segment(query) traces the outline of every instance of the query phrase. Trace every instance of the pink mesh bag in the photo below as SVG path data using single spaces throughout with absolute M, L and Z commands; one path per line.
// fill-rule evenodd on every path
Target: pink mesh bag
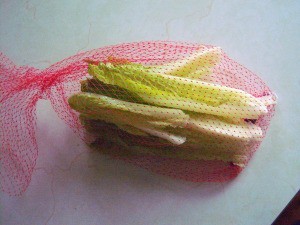
M 0 116 L 0 137 L 1 141 L 0 160 L 1 189 L 11 195 L 21 195 L 29 185 L 38 154 L 38 148 L 36 140 L 36 104 L 39 99 L 46 99 L 50 101 L 58 116 L 68 124 L 72 130 L 92 148 L 115 159 L 122 160 L 159 174 L 194 182 L 220 182 L 227 181 L 237 176 L 247 164 L 253 154 L 259 146 L 265 135 L 274 111 L 276 97 L 258 76 L 230 58 L 219 48 L 215 46 L 164 41 L 128 43 L 101 48 L 77 54 L 54 64 L 46 69 L 41 70 L 26 66 L 17 66 L 4 55 L 0 53 Z

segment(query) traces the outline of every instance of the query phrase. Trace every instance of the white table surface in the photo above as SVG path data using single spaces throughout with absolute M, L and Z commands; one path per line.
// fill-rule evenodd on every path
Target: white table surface
M 206 1 L 202 0 L 168 1 L 141 0 L 131 1 L 100 1 L 66 0 L 56 1 L 36 0 L 18 1 L 2 0 L 0 4 L 0 49 L 17 64 L 45 68 L 53 63 L 78 52 L 118 43 L 145 40 L 179 40 L 210 44 L 221 46 L 230 56 L 262 77 L 279 98 L 277 110 L 266 138 L 246 169 L 231 184 L 194 184 L 162 177 L 120 162 L 111 160 L 99 154 L 89 152 L 84 144 L 57 116 L 46 100 L 38 101 L 38 134 L 39 156 L 29 189 L 20 197 L 10 197 L 0 192 L 0 222 L 4 225 L 33 225 L 37 224 L 82 225 L 133 225 L 137 224 L 180 225 L 186 224 L 197 225 L 202 224 L 225 225 L 238 224 L 247 225 L 271 223 L 300 187 L 300 119 L 299 100 L 300 76 L 299 72 L 300 2 L 296 1 Z

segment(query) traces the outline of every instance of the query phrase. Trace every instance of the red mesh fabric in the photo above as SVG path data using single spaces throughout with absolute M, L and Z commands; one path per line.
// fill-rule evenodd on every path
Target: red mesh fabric
M 101 48 L 81 53 L 58 62 L 43 70 L 39 70 L 31 67 L 14 65 L 4 54 L 0 53 L 0 113 L 1 117 L 0 124 L 1 145 L 0 156 L 1 189 L 11 195 L 18 195 L 23 193 L 29 185 L 31 177 L 38 155 L 38 148 L 35 135 L 36 125 L 36 103 L 41 98 L 49 100 L 60 118 L 66 122 L 83 140 L 88 141 L 85 129 L 81 123 L 78 113 L 69 107 L 68 98 L 81 90 L 81 81 L 89 77 L 87 60 L 98 62 L 108 62 L 110 57 L 117 59 L 125 59 L 131 62 L 146 65 L 161 65 L 185 58 L 197 51 L 211 48 L 214 46 L 184 43 L 159 41 L 122 44 Z M 170 157 L 163 152 L 158 154 L 134 154 L 129 147 L 124 151 L 120 144 L 112 144 L 107 142 L 101 145 L 106 149 L 104 153 L 108 154 L 117 159 L 123 160 L 156 173 L 194 182 L 202 182 L 206 181 L 219 182 L 231 179 L 237 175 L 242 169 L 237 163 L 212 158 L 208 160 L 202 159 L 194 159 L 188 156 L 182 158 Z M 221 52 L 220 62 L 216 63 L 209 77 L 203 77 L 204 81 L 242 90 L 256 97 L 273 96 L 272 92 L 260 78 L 250 71 L 228 57 L 225 53 Z M 255 120 L 255 125 L 260 127 L 264 137 L 274 111 L 274 105 L 268 105 L 268 112 Z M 138 144 L 151 146 L 155 148 L 162 148 L 165 142 L 148 141 L 136 140 L 127 133 L 121 132 L 120 137 Z M 248 142 L 245 150 L 241 149 L 241 155 L 245 154 L 244 164 L 246 165 L 251 156 L 257 149 L 262 140 Z M 103 133 L 100 126 L 98 132 L 100 137 Z

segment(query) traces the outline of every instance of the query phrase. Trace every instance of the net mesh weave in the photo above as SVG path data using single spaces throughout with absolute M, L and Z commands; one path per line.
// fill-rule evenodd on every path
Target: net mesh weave
M 38 148 L 36 138 L 36 104 L 39 99 L 46 99 L 50 101 L 53 108 L 60 118 L 66 122 L 79 137 L 101 152 L 114 158 L 123 160 L 156 173 L 194 182 L 220 182 L 229 180 L 236 176 L 243 168 L 257 149 L 266 133 L 270 120 L 274 113 L 274 104 L 267 105 L 267 112 L 255 119 L 244 117 L 244 125 L 259 127 L 261 131 L 260 138 L 253 139 L 231 138 L 226 134 L 219 135 L 214 125 L 219 124 L 214 119 L 221 115 L 213 115 L 211 126 L 203 123 L 212 120 L 204 115 L 195 129 L 200 129 L 198 133 L 194 131 L 192 123 L 181 126 L 163 128 L 168 130 L 167 134 L 173 133 L 178 136 L 190 128 L 187 139 L 184 144 L 177 145 L 152 132 L 151 134 L 130 122 L 128 126 L 123 120 L 121 127 L 111 122 L 112 118 L 105 118 L 114 111 L 101 112 L 105 120 L 86 118 L 70 107 L 68 100 L 72 95 L 81 91 L 86 92 L 100 93 L 111 98 L 142 105 L 172 109 L 163 102 L 154 103 L 128 93 L 129 89 L 117 87 L 114 85 L 96 81 L 88 73 L 88 63 L 102 62 L 114 65 L 132 63 L 152 67 L 166 65 L 165 70 L 172 69 L 172 63 L 192 55 L 196 52 L 210 50 L 215 46 L 163 41 L 129 43 L 105 47 L 77 54 L 54 64 L 45 69 L 41 70 L 26 66 L 17 66 L 0 52 L 0 137 L 1 141 L 0 160 L 1 169 L 0 173 L 2 190 L 11 195 L 21 195 L 29 185 L 38 154 Z M 215 63 L 213 58 L 203 59 L 214 66 L 209 68 L 204 66 L 196 69 L 202 74 L 200 80 L 210 84 L 215 84 L 241 90 L 257 98 L 265 96 L 274 96 L 271 91 L 259 77 L 227 56 L 224 52 L 220 51 L 219 60 Z M 178 94 L 191 95 L 197 91 L 188 88 L 183 90 Z M 172 83 L 160 83 L 162 89 L 175 88 Z M 135 76 L 139 82 L 149 82 L 138 72 Z M 117 111 L 123 117 L 130 116 L 131 112 Z M 142 114 L 134 114 L 137 121 L 144 116 Z M 175 103 L 174 109 L 188 114 L 187 110 L 179 110 Z M 95 115 L 95 109 L 90 109 L 91 114 Z M 179 96 L 173 93 L 175 99 Z M 228 132 L 232 132 L 229 126 Z

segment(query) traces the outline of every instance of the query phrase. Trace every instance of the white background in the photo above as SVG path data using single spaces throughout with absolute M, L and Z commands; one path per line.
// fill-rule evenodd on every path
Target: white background
M 216 45 L 220 46 L 233 58 L 262 77 L 279 98 L 277 110 L 266 138 L 248 166 L 239 177 L 229 184 L 195 184 L 174 180 L 153 174 L 123 163 L 111 160 L 101 155 L 89 152 L 87 148 L 55 114 L 47 101 L 41 99 L 38 103 L 38 133 L 39 155 L 31 183 L 27 191 L 20 197 L 10 197 L 0 192 L 0 222 L 4 225 L 27 225 L 44 224 L 75 225 L 86 224 L 116 225 L 155 224 L 161 225 L 206 224 L 222 225 L 237 224 L 270 224 L 276 217 L 300 187 L 300 144 L 299 137 L 300 117 L 299 102 L 300 76 L 299 72 L 300 2 L 288 0 L 260 1 L 206 1 L 202 0 L 168 1 L 137 0 L 133 1 L 104 1 L 62 0 L 58 1 L 34 0 L 21 1 L 11 0 L 1 0 L 0 5 L 0 50 L 12 59 L 16 64 L 45 68 L 53 63 L 78 52 L 118 43 L 145 40 L 178 40 Z

